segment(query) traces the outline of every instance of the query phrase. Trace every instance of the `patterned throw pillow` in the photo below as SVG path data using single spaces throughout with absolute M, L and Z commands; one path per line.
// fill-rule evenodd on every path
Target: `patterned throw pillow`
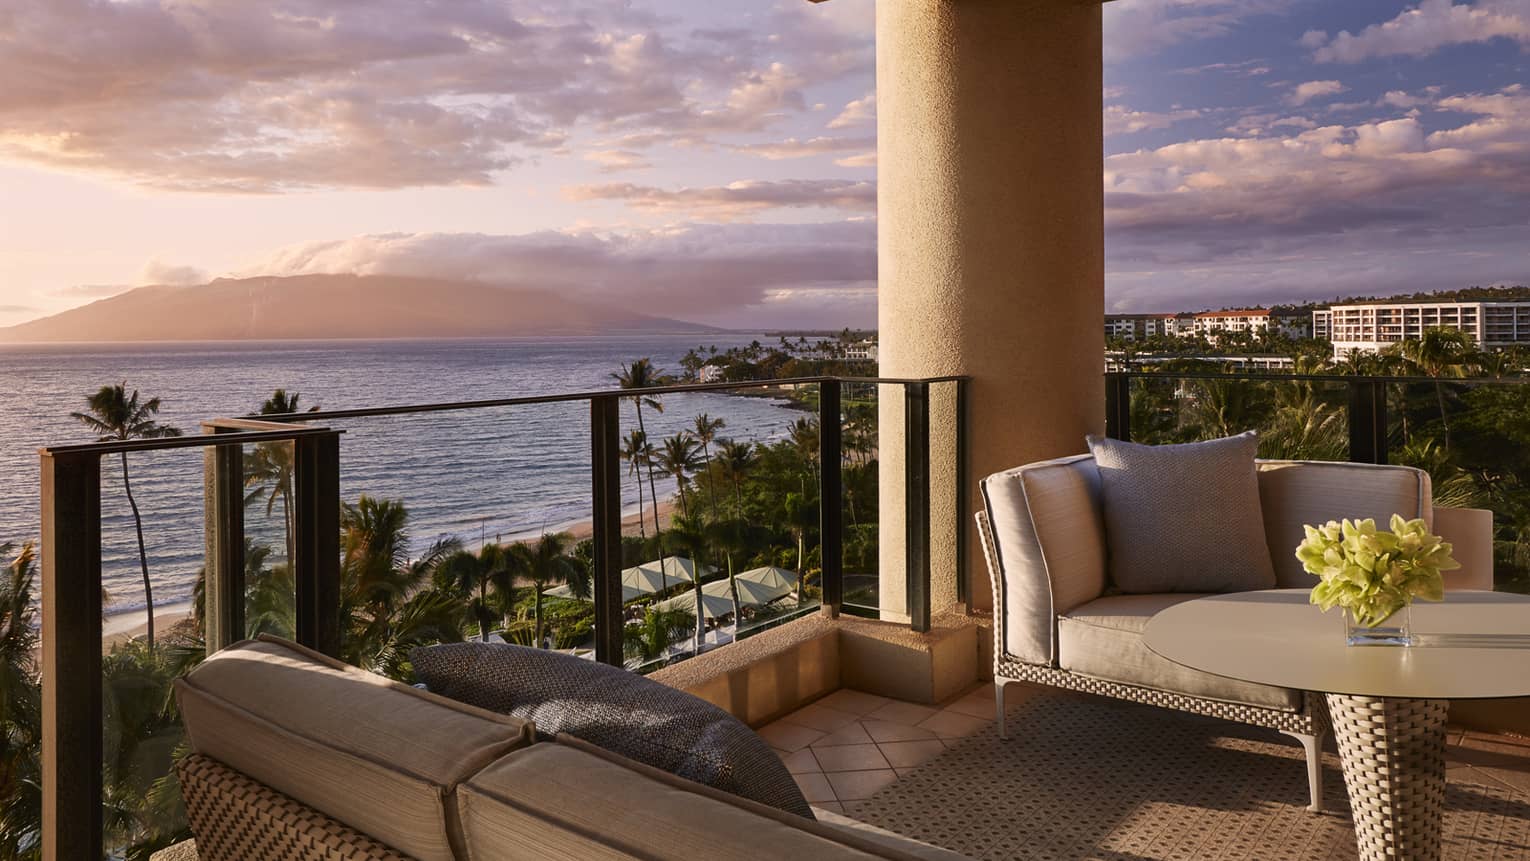
M 610 751 L 689 780 L 811 819 L 814 815 L 792 777 L 774 751 L 747 726 L 727 712 L 696 697 L 618 668 L 556 652 L 511 645 L 482 643 L 456 643 L 414 649 L 409 656 L 417 676 L 432 692 L 475 706 L 533 721 L 540 737 L 548 741 L 563 732 Z
M 1256 466 L 1257 436 L 1251 431 L 1234 437 L 1190 444 L 1150 446 L 1090 436 L 1086 438 L 1100 473 L 1110 581 L 1124 593 L 1229 592 L 1275 588 L 1276 579 L 1265 536 Z

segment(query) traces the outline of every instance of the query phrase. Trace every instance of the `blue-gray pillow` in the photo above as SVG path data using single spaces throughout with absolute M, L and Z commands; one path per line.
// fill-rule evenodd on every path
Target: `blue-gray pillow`
M 1142 445 L 1091 436 L 1086 438 L 1100 475 L 1110 581 L 1124 593 L 1229 592 L 1275 588 L 1276 579 L 1265 536 L 1256 465 L 1257 435 L 1249 432 L 1232 437 L 1179 445 Z
M 465 703 L 534 722 L 539 736 L 549 740 L 563 732 L 625 757 L 711 787 L 811 819 L 813 815 L 798 786 L 775 752 L 745 724 L 719 707 L 691 695 L 618 668 L 556 652 L 511 645 L 469 642 L 416 648 L 409 655 L 417 677 L 433 692 Z

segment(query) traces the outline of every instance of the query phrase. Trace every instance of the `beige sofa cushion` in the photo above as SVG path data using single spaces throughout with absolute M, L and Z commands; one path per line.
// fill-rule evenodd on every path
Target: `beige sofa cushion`
M 176 684 L 176 693 L 193 750 L 221 762 L 404 853 L 424 861 L 453 861 L 453 842 L 460 842 L 452 795 L 460 782 L 511 750 L 529 744 L 533 733 L 530 723 L 467 706 L 367 673 L 286 641 L 264 637 L 218 652 Z
M 1154 615 L 1170 606 L 1202 596 L 1195 594 L 1108 595 L 1080 606 L 1058 619 L 1059 661 L 1062 668 L 1090 677 L 1222 701 L 1290 711 L 1301 709 L 1302 692 L 1271 686 L 1242 682 L 1194 670 L 1172 662 L 1150 651 L 1143 642 L 1143 630 Z
M 1100 512 L 1098 472 L 1091 457 L 1083 455 L 1029 465 L 988 476 L 981 486 L 1002 573 L 1000 602 L 1004 612 L 1005 651 L 1018 660 L 1049 665 L 1054 660 L 1054 616 L 1101 595 L 1105 586 L 1105 534 Z
M 1087 440 L 1100 474 L 1110 580 L 1122 593 L 1231 592 L 1272 588 L 1277 582 L 1266 548 L 1266 539 L 1255 460 L 1259 440 L 1253 431 L 1224 439 L 1173 445 L 1142 445 L 1089 435 Z
M 1320 524 L 1332 520 L 1373 518 L 1383 529 L 1394 512 L 1408 519 L 1421 518 L 1432 523 L 1432 491 L 1428 473 L 1411 467 L 1330 462 L 1272 461 L 1260 463 L 1258 476 L 1265 535 L 1279 588 L 1312 588 L 1317 579 L 1304 571 L 1294 552 L 1304 537 L 1304 524 Z
M 460 812 L 470 861 L 571 858 L 605 861 L 609 859 L 705 859 L 724 861 L 888 858 L 908 861 L 917 858 L 850 833 L 679 779 L 564 736 L 556 743 L 542 743 L 510 754 L 472 778 L 458 790 Z

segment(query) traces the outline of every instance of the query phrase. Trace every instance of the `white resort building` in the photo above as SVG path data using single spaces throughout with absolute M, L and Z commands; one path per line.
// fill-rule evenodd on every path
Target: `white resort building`
M 1336 358 L 1356 350 L 1375 354 L 1393 343 L 1421 337 L 1427 329 L 1438 327 L 1454 328 L 1464 332 L 1480 347 L 1488 348 L 1530 343 L 1530 301 L 1496 302 L 1431 302 L 1344 304 L 1313 312 L 1313 336 L 1331 340 Z

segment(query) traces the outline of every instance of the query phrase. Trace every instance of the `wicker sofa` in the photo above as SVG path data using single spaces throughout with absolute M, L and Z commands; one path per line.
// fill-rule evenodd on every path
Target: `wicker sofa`
M 1026 682 L 1093 693 L 1276 729 L 1299 740 L 1306 751 L 1311 810 L 1322 810 L 1320 751 L 1328 726 L 1320 695 L 1222 678 L 1171 663 L 1145 648 L 1141 633 L 1155 613 L 1200 594 L 1114 594 L 1108 581 L 1099 471 L 1089 454 L 1031 464 L 992 475 L 981 482 L 985 508 L 976 515 L 994 592 L 994 675 L 1000 736 L 1005 738 L 1005 685 Z M 1492 588 L 1491 513 L 1479 510 L 1434 508 L 1428 473 L 1413 468 L 1324 462 L 1262 461 L 1258 464 L 1259 495 L 1268 547 L 1249 550 L 1270 553 L 1279 588 L 1310 588 L 1314 582 L 1292 555 L 1303 536 L 1303 525 L 1332 519 L 1374 517 L 1382 523 L 1394 513 L 1431 520 L 1436 531 L 1455 541 L 1463 569 L 1447 577 L 1447 588 Z
M 218 652 L 176 685 L 192 751 L 177 768 L 196 847 L 178 847 L 175 858 L 208 861 L 337 861 L 341 859 L 627 859 L 956 859 L 960 856 L 822 812 L 817 822 L 692 783 L 566 737 L 540 741 L 533 723 L 469 706 L 359 670 L 285 641 L 265 637 Z

